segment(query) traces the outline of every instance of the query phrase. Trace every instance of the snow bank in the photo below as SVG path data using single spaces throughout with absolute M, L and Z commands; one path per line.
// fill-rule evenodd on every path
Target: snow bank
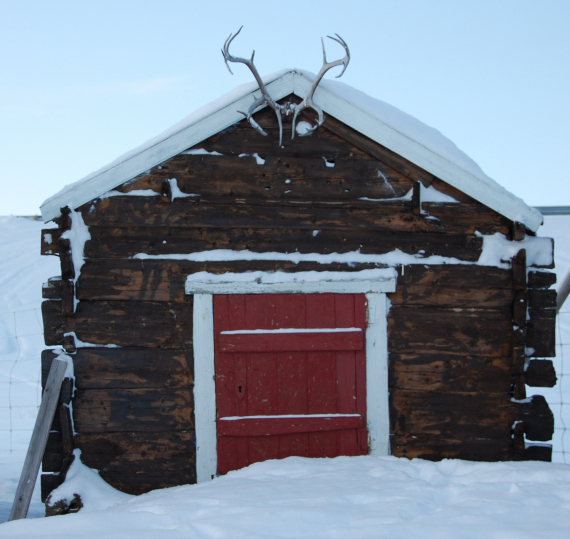
M 341 457 L 334 459 L 308 459 L 292 457 L 281 461 L 266 461 L 202 484 L 155 491 L 126 501 L 109 509 L 38 520 L 18 521 L 0 525 L 0 535 L 5 539 L 27 538 L 76 539 L 79 533 L 83 539 L 110 537 L 114 539 L 141 538 L 150 539 L 227 538 L 238 539 L 277 538 L 345 539 L 350 538 L 502 539 L 507 538 L 528 539 L 533 538 L 566 539 L 570 525 L 570 466 L 529 462 L 509 463 L 474 463 L 449 459 L 438 463 L 389 457 Z
M 98 471 L 89 468 L 80 461 L 81 452 L 78 448 L 73 451 L 75 458 L 68 471 L 65 482 L 53 491 L 50 495 L 49 502 L 51 506 L 60 501 L 68 505 L 74 497 L 80 496 L 83 507 L 81 511 L 86 513 L 97 511 L 101 511 L 120 504 L 134 497 L 134 496 L 120 492 L 112 487 L 100 477 Z
M 511 267 L 510 260 L 522 249 L 526 249 L 526 254 L 527 266 L 537 265 L 538 266 L 548 266 L 552 264 L 553 260 L 552 244 L 550 238 L 526 236 L 524 240 L 520 241 L 509 241 L 503 234 L 497 233 L 493 235 L 484 235 L 476 233 L 483 238 L 483 251 L 477 263 L 479 265 L 501 267 L 507 269 Z
M 41 392 L 40 382 L 41 372 L 40 361 L 41 351 L 46 348 L 44 343 L 41 310 L 42 283 L 61 273 L 58 257 L 40 255 L 41 229 L 50 227 L 40 220 L 11 216 L 1 216 L 0 222 L 0 523 L 8 519 L 37 413 Z M 28 516 L 36 517 L 44 515 L 44 508 L 40 501 L 40 489 L 37 483 Z

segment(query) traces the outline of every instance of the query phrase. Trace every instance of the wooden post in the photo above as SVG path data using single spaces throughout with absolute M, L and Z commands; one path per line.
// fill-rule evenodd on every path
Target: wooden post
M 52 363 L 42 398 L 42 402 L 38 414 L 15 497 L 8 521 L 26 518 L 38 473 L 45 449 L 52 422 L 59 403 L 59 397 L 61 386 L 67 367 L 67 363 L 56 358 Z
M 413 184 L 412 201 L 412 209 L 414 215 L 421 215 L 421 184 L 418 180 Z
M 528 304 L 526 251 L 522 248 L 512 259 L 513 282 L 515 290 L 513 309 L 513 323 L 517 326 L 513 331 L 512 358 L 511 372 L 513 377 L 513 398 L 521 400 L 526 398 L 526 389 L 524 381 L 525 349 L 527 308 Z

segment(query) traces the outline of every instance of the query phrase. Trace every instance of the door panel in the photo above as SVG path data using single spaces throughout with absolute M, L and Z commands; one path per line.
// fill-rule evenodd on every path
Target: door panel
M 258 294 L 214 296 L 215 353 L 218 448 L 218 473 L 223 474 L 259 461 L 296 455 L 316 457 L 367 454 L 366 413 L 366 365 L 365 354 L 366 302 L 364 294 Z

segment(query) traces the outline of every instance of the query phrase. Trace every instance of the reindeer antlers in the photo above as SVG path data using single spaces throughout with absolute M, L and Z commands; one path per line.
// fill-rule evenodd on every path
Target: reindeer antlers
M 314 103 L 313 97 L 317 87 L 326 72 L 334 67 L 343 65 L 343 71 L 335 78 L 340 78 L 344 73 L 350 61 L 350 52 L 346 43 L 337 33 L 336 38 L 331 36 L 327 37 L 343 46 L 346 54 L 342 59 L 328 63 L 323 39 L 321 38 L 323 53 L 323 64 L 312 85 L 308 94 L 299 105 L 288 103 L 284 105 L 277 104 L 270 96 L 253 62 L 255 53 L 254 50 L 250 60 L 230 55 L 229 48 L 232 42 L 242 30 L 243 26 L 234 34 L 230 34 L 222 49 L 224 60 L 229 71 L 233 75 L 228 62 L 245 64 L 251 71 L 260 89 L 262 96 L 256 99 L 247 112 L 237 111 L 245 116 L 253 128 L 266 137 L 266 132 L 258 125 L 252 117 L 253 112 L 260 106 L 266 103 L 276 114 L 279 126 L 279 146 L 282 142 L 282 114 L 287 115 L 294 110 L 292 136 L 292 140 L 295 135 L 295 128 L 297 117 L 303 110 L 311 108 L 318 114 L 317 125 L 300 136 L 305 136 L 310 134 L 324 123 L 324 111 Z
M 342 72 L 335 78 L 340 78 L 344 73 L 350 60 L 350 52 L 346 43 L 338 34 L 335 34 L 338 38 L 327 36 L 331 40 L 335 41 L 343 46 L 346 52 L 344 58 L 327 64 L 326 53 L 323 39 L 321 38 L 323 53 L 323 64 L 312 85 L 307 96 L 304 99 L 295 109 L 292 128 L 292 140 L 294 137 L 296 120 L 299 113 L 306 109 L 310 108 L 317 112 L 318 116 L 317 125 L 299 136 L 306 136 L 310 134 L 324 123 L 324 113 L 321 108 L 315 105 L 313 98 L 316 89 L 318 85 L 327 71 L 334 67 L 344 65 Z
M 227 62 L 241 63 L 245 64 L 251 71 L 258 84 L 260 90 L 262 94 L 261 98 L 256 99 L 247 112 L 237 111 L 245 116 L 253 128 L 257 130 L 261 135 L 267 136 L 267 134 L 255 121 L 252 117 L 253 112 L 264 103 L 275 111 L 279 126 L 279 144 L 281 147 L 282 139 L 282 129 L 281 108 L 271 97 L 267 91 L 257 70 L 253 62 L 255 51 L 253 52 L 250 60 L 232 56 L 229 52 L 229 47 L 232 42 L 242 30 L 243 26 L 234 35 L 230 34 L 222 49 L 222 53 L 227 67 L 231 74 L 233 74 Z

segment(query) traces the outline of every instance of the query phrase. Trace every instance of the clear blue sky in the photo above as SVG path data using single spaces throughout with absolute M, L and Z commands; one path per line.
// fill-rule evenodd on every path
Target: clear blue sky
M 297 67 L 316 72 L 322 63 L 319 37 L 338 32 L 349 44 L 353 60 L 341 80 L 412 115 L 445 134 L 478 163 L 487 174 L 532 205 L 570 205 L 570 0 L 482 0 L 296 1 L 277 2 L 261 1 L 62 1 L 0 0 L 0 215 L 27 215 L 39 213 L 39 205 L 63 186 L 77 180 L 152 137 L 206 103 L 252 78 L 246 66 L 235 66 L 233 78 L 224 65 L 220 49 L 227 36 L 245 24 L 231 51 L 245 57 L 255 48 L 259 73 L 267 74 L 286 67 Z M 340 50 L 331 42 L 329 58 L 335 58 Z

